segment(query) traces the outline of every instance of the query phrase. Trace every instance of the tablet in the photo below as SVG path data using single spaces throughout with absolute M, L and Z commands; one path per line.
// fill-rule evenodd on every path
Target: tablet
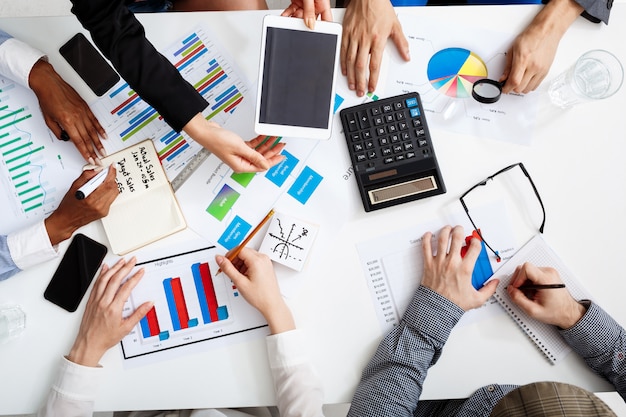
M 255 116 L 255 130 L 257 134 L 275 136 L 298 137 L 316 139 L 330 139 L 333 113 L 335 81 L 338 72 L 339 54 L 341 42 L 341 24 L 316 20 L 315 29 L 311 30 L 305 26 L 303 19 L 269 15 L 264 17 L 259 72 L 259 78 Z

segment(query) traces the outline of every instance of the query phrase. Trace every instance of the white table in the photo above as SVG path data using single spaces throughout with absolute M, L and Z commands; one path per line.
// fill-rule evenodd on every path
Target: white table
M 448 190 L 446 195 L 357 216 L 338 230 L 333 246 L 319 250 L 318 261 L 309 265 L 301 291 L 289 301 L 299 326 L 307 331 L 314 363 L 323 381 L 326 403 L 349 402 L 364 364 L 370 357 L 381 336 L 354 244 L 419 222 L 415 214 L 425 219 L 436 219 L 441 210 L 477 181 L 510 163 L 523 161 L 540 189 L 547 211 L 546 238 L 604 308 L 626 326 L 626 311 L 621 300 L 626 289 L 621 269 L 626 235 L 626 179 L 623 110 L 626 106 L 626 87 L 613 98 L 543 117 L 532 147 L 514 145 L 431 129 L 438 157 Z M 262 339 L 129 370 L 123 369 L 119 350 L 111 349 L 101 361 L 108 373 L 96 404 L 96 410 L 152 409 L 263 405 L 275 402 Z M 429 373 L 423 392 L 423 399 L 462 397 L 471 394 L 477 387 L 495 382 L 520 384 L 537 380 L 563 380 L 595 391 L 610 390 L 610 386 L 592 374 L 574 354 L 557 366 L 550 365 L 506 316 L 484 323 L 477 323 L 454 330 L 441 359 Z M 18 341 L 0 347 L 0 413 L 34 413 L 48 390 L 61 355 L 67 353 L 77 330 L 84 301 L 77 314 L 66 314 L 40 297 L 58 262 L 48 262 L 0 284 L 0 302 L 20 303 L 28 314 L 27 331 Z M 207 22 L 250 79 L 255 80 L 262 12 L 140 15 L 149 39 L 158 47 L 162 47 L 200 21 Z M 73 16 L 48 18 L 0 18 L 0 27 L 48 53 L 52 64 L 63 77 L 73 83 L 88 102 L 95 98 L 57 53 L 58 46 L 81 28 Z M 600 48 L 611 50 L 626 64 L 625 37 L 626 4 L 614 4 L 610 26 L 591 24 L 579 18 L 562 41 L 548 80 L 571 64 L 585 50 Z M 412 12 L 460 23 L 469 22 L 502 31 L 520 30 L 536 14 L 536 6 L 415 8 Z M 82 232 L 106 242 L 99 222 L 85 227 Z M 335 11 L 336 20 L 342 18 L 342 11 Z

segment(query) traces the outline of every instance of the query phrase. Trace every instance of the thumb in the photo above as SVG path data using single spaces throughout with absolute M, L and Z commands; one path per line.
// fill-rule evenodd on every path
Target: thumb
M 485 301 L 491 297 L 495 293 L 500 281 L 498 279 L 494 279 L 489 281 L 481 288 L 478 291 L 484 298 Z
M 409 61 L 410 59 L 409 43 L 403 33 L 402 28 L 398 21 L 394 26 L 393 30 L 390 36 L 397 49 L 401 56 L 405 61 Z
M 513 302 L 517 305 L 526 313 L 532 316 L 531 312 L 537 308 L 537 304 L 528 298 L 522 291 L 517 288 L 513 287 L 510 284 L 507 288 L 509 295 Z
M 257 151 L 246 146 L 245 148 L 242 148 L 242 153 L 241 157 L 245 160 L 251 165 L 258 170 L 264 171 L 270 168 L 269 162 L 267 160 L 262 154 Z

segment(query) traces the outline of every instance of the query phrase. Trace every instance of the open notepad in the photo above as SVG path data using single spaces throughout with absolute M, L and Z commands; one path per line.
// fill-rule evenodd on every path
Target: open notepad
M 571 295 L 577 300 L 590 299 L 588 292 L 584 289 L 573 274 L 540 235 L 536 235 L 527 243 L 494 274 L 493 278 L 499 278 L 500 282 L 494 296 L 499 303 L 553 364 L 566 356 L 572 350 L 562 337 L 555 326 L 543 323 L 529 316 L 516 305 L 510 298 L 506 289 L 517 266 L 525 262 L 529 262 L 539 267 L 551 267 L 557 270 Z
M 102 159 L 103 165 L 116 164 L 117 173 L 116 178 L 120 194 L 112 204 L 108 215 L 101 220 L 113 252 L 118 255 L 123 255 L 176 232 L 186 228 L 186 223 L 171 186 L 166 176 L 153 143 L 150 139 L 141 142 Z

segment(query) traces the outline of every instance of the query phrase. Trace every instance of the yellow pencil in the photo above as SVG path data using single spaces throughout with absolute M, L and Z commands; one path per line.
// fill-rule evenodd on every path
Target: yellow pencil
M 226 256 L 232 263 L 241 251 L 247 244 L 271 217 L 274 213 L 274 209 L 271 209 L 268 213 L 263 219 L 252 231 L 244 240 L 241 244 L 240 244 Z M 221 268 L 219 268 L 216 275 L 222 272 Z

